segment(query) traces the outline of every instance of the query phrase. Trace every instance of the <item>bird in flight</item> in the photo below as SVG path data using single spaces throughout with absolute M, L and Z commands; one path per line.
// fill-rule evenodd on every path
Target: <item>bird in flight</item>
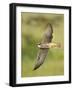
M 34 70 L 38 69 L 42 64 L 43 64 L 48 53 L 48 50 L 51 48 L 56 47 L 60 47 L 60 44 L 56 43 L 52 43 L 53 33 L 53 29 L 51 24 L 47 24 L 46 29 L 40 44 L 38 44 L 39 52 L 38 51 L 37 57 L 33 71 Z

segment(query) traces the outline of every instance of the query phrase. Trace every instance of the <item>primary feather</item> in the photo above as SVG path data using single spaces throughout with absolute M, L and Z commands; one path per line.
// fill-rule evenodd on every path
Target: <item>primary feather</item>
M 40 48 L 40 49 L 37 56 L 36 62 L 34 67 L 34 71 L 35 70 L 41 66 L 43 64 L 48 52 L 48 49 L 50 48 Z M 50 43 L 52 40 L 53 35 L 52 37 L 53 30 L 51 24 L 48 24 L 45 32 L 41 42 L 40 44 L 43 44 Z

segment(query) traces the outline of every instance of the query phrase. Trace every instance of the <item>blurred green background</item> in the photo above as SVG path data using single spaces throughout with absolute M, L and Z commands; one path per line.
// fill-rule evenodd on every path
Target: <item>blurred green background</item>
M 32 13 L 22 12 L 21 15 L 21 42 L 22 46 L 21 44 L 22 48 L 21 46 L 22 49 L 21 50 L 22 54 L 20 55 L 22 55 L 21 60 L 21 76 L 24 77 L 28 77 L 43 76 L 51 76 L 60 75 L 64 75 L 64 46 L 63 48 L 64 44 L 64 16 L 63 14 L 59 14 L 45 13 Z M 53 37 L 52 42 L 56 42 L 61 43 L 62 48 L 51 48 L 48 52 L 48 54 L 43 65 L 41 67 L 34 71 L 33 70 L 35 63 L 37 55 L 39 49 L 37 48 L 37 44 L 40 43 L 44 32 L 45 32 L 45 26 L 48 24 L 46 23 L 51 23 L 53 27 Z

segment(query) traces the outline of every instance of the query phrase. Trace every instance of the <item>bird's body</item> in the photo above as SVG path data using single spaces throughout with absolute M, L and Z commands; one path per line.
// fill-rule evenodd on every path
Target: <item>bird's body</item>
M 43 64 L 48 52 L 49 48 L 40 48 L 40 49 L 37 56 L 36 62 L 34 67 L 34 71 L 35 70 L 41 66 Z M 40 44 L 46 44 L 51 42 L 53 37 L 52 35 L 53 33 L 53 29 L 51 25 L 52 24 L 48 24 L 45 32 L 43 36 L 42 40 Z
M 60 43 L 51 43 L 53 42 L 49 43 L 42 44 L 36 45 L 39 47 L 37 48 L 44 49 L 57 47 L 61 47 Z

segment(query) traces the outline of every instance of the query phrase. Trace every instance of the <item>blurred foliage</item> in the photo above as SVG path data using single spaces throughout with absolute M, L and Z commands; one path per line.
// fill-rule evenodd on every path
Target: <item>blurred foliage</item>
M 22 45 L 22 61 L 21 59 L 22 65 L 21 65 L 22 67 L 21 68 L 22 72 L 21 73 L 22 77 L 40 76 L 44 76 L 45 74 L 45 76 L 52 75 L 50 76 L 55 75 L 63 75 L 64 73 L 64 48 L 60 48 L 50 49 L 48 52 L 48 54 L 43 65 L 38 69 L 35 71 L 33 71 L 33 69 L 37 55 L 39 49 L 37 48 L 37 44 L 40 43 L 42 38 L 45 31 L 45 26 L 46 28 L 47 23 L 51 23 L 53 27 L 53 37 L 52 42 L 57 42 L 61 43 L 62 46 L 64 46 L 64 16 L 63 14 L 59 14 L 43 13 L 26 13 L 22 12 L 21 15 L 21 30 L 22 34 L 21 32 L 22 36 L 21 34 L 22 42 L 21 41 Z

